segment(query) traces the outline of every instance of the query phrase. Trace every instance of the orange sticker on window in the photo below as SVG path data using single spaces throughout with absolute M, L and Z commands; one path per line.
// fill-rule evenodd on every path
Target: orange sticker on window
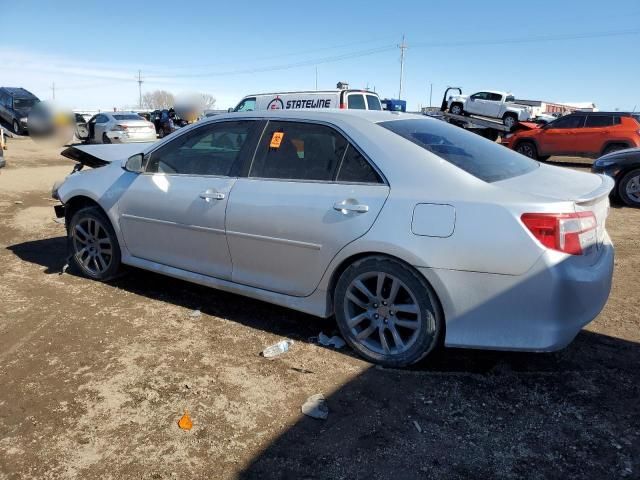
M 273 148 L 278 149 L 280 146 L 284 136 L 284 132 L 274 132 L 271 139 L 270 144 L 270 148 Z

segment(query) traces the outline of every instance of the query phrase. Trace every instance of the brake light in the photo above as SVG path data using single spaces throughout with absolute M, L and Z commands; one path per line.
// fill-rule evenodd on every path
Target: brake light
M 562 214 L 548 213 L 526 213 L 521 216 L 521 220 L 539 242 L 548 248 L 556 250 L 573 255 L 582 255 L 587 248 L 596 242 L 596 232 L 597 222 L 595 216 L 592 212 L 579 212 Z
M 342 102 L 340 104 L 340 109 L 346 109 L 346 104 Z
M 128 126 L 126 125 L 116 124 L 112 129 L 112 131 L 124 131 L 128 129 Z

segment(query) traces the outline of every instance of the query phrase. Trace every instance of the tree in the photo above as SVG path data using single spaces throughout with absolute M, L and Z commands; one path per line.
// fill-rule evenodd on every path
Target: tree
M 212 109 L 215 107 L 216 99 L 213 95 L 205 93 L 201 93 L 200 95 L 201 99 L 200 98 L 201 105 L 203 110 L 207 110 Z
M 142 98 L 142 104 L 144 108 L 153 109 L 151 110 L 160 109 L 167 109 L 173 107 L 175 103 L 175 98 L 173 94 L 167 91 L 163 90 L 156 90 L 154 91 L 145 93 Z

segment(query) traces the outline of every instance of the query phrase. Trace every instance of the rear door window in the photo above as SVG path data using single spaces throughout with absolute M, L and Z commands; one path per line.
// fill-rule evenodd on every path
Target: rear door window
M 332 181 L 347 146 L 347 142 L 341 134 L 328 126 L 306 123 L 273 121 L 268 123 L 257 151 L 249 175 L 251 177 L 290 180 Z
M 365 98 L 364 100 L 364 95 L 360 94 L 349 94 L 347 98 L 348 106 L 349 109 L 366 109 Z
M 378 97 L 373 95 L 366 95 L 367 103 L 369 111 L 370 110 L 382 110 L 382 107 L 380 101 Z
M 495 101 L 498 102 L 502 100 L 502 96 L 501 94 L 493 93 L 488 93 L 487 95 L 487 99 L 491 101 Z
M 345 154 L 337 176 L 337 181 L 342 182 L 369 183 L 379 184 L 384 182 L 380 176 L 364 156 L 354 147 L 350 143 Z
M 535 161 L 493 142 L 487 140 L 475 134 L 467 132 L 460 128 L 438 120 L 424 118 L 388 121 L 379 123 L 380 126 L 389 130 L 443 159 L 470 174 L 486 182 L 493 182 L 503 180 L 527 173 L 538 168 L 539 164 Z
M 585 128 L 606 127 L 614 125 L 614 119 L 612 115 L 588 115 L 586 119 Z

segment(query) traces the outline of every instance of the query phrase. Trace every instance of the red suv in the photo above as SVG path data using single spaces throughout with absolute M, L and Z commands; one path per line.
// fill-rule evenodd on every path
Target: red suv
M 506 146 L 519 152 L 531 158 L 544 160 L 553 155 L 583 156 L 596 158 L 604 154 L 627 148 L 640 147 L 640 114 L 616 112 L 577 112 L 562 117 L 543 126 L 537 126 L 529 130 L 521 130 L 506 136 L 502 142 Z

